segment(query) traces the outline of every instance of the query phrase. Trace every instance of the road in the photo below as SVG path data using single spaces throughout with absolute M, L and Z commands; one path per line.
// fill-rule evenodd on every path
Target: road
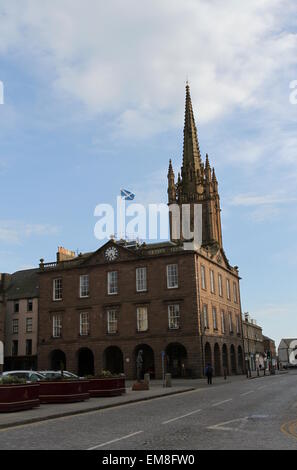
M 297 370 L 291 373 L 248 380 L 244 378 L 224 385 L 213 385 L 180 394 L 83 414 L 8 429 L 0 431 L 0 449 L 28 449 L 117 450 L 170 450 L 249 449 L 297 449 Z

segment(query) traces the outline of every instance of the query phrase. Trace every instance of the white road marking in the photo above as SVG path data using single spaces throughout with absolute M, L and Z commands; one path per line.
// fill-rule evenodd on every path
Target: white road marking
M 261 389 L 267 388 L 267 385 L 264 386 L 260 387 L 259 386 L 258 390 L 263 390 Z
M 88 450 L 94 450 L 101 447 L 117 442 L 122 440 L 127 439 L 134 436 L 144 432 L 145 431 L 140 431 L 133 433 L 116 439 L 100 444 L 87 449 Z
M 225 400 L 214 404 L 210 406 L 212 406 L 212 407 L 221 405 L 221 404 L 234 400 L 232 398 Z
M 166 424 L 183 418 L 199 412 L 202 410 L 200 409 L 198 409 L 184 415 L 171 419 L 164 422 L 162 422 L 162 424 Z
M 214 425 L 207 427 L 207 429 L 217 430 L 222 431 L 234 431 L 241 430 L 241 429 L 247 421 L 248 419 L 248 417 L 243 417 L 245 418 L 240 418 L 224 422 Z M 235 422 L 239 422 L 241 424 L 237 427 L 231 427 L 225 426 L 226 424 L 235 423 Z
M 250 394 L 250 393 L 254 393 L 254 390 L 253 390 L 246 392 L 242 394 L 240 394 L 240 396 L 244 396 Z

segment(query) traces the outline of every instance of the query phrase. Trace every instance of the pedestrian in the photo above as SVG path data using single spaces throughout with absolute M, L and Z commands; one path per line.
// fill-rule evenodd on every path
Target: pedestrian
M 206 367 L 205 374 L 207 378 L 207 382 L 208 384 L 212 384 L 213 369 L 210 363 L 208 363 Z

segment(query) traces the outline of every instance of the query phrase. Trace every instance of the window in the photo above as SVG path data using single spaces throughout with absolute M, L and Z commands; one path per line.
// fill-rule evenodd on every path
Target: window
M 32 318 L 26 318 L 26 333 L 31 333 L 32 331 L 32 327 L 33 323 L 32 322 Z
M 215 293 L 215 287 L 214 278 L 214 274 L 213 270 L 210 270 L 210 281 L 211 289 L 211 293 Z
M 230 291 L 230 282 L 228 278 L 226 281 L 227 293 L 227 297 L 230 301 L 231 298 Z
M 28 299 L 27 302 L 27 310 L 28 312 L 32 312 L 33 310 L 33 299 Z
M 223 296 L 223 291 L 222 278 L 221 274 L 218 274 L 218 278 L 219 292 L 219 296 L 223 297 L 221 296 Z
M 217 327 L 217 314 L 216 309 L 214 306 L 212 309 L 213 325 L 213 329 L 215 330 L 219 329 Z
M 62 329 L 62 316 L 60 315 L 54 315 L 53 318 L 53 337 L 56 338 L 61 337 Z
M 117 333 L 118 329 L 118 325 L 117 310 L 115 309 L 111 309 L 107 311 L 107 329 L 108 333 Z
M 221 312 L 221 323 L 222 333 L 225 334 L 225 317 L 223 309 Z
M 12 332 L 13 334 L 17 334 L 18 332 L 18 319 L 13 319 L 12 324 Z
M 237 287 L 235 282 L 233 282 L 233 290 L 234 302 L 237 303 Z
M 148 329 L 148 316 L 147 307 L 138 307 L 137 310 L 137 330 L 140 331 L 147 331 Z
M 27 339 L 26 342 L 26 354 L 27 356 L 31 356 L 32 354 L 32 341 L 31 339 Z
M 58 300 L 62 300 L 62 279 L 60 278 L 53 280 L 53 300 L 57 301 Z
M 206 281 L 205 272 L 205 268 L 202 264 L 201 266 L 201 284 L 203 289 L 206 289 Z
M 147 268 L 145 267 L 139 267 L 141 268 L 136 268 L 136 291 L 139 292 L 146 291 L 147 289 Z
M 232 315 L 230 311 L 229 314 L 229 329 L 230 333 L 233 333 L 233 328 Z
M 118 292 L 118 275 L 117 271 L 112 271 L 114 272 L 108 272 L 108 294 L 110 295 L 119 293 Z
M 89 275 L 81 275 L 80 278 L 80 297 L 88 297 L 89 295 Z
M 176 264 L 170 264 L 172 265 L 167 265 L 167 287 L 170 288 L 177 288 L 178 286 L 178 265 Z
M 18 300 L 14 302 L 14 313 L 19 313 L 19 301 Z
M 80 335 L 83 336 L 89 335 L 89 313 L 85 312 L 81 313 L 80 314 Z
M 175 305 L 169 305 L 168 308 L 168 321 L 169 329 L 178 329 L 180 326 L 180 309 L 178 304 L 173 304 Z
M 240 320 L 238 315 L 236 318 L 236 331 L 239 336 L 240 333 Z
M 209 328 L 208 313 L 208 308 L 206 304 L 204 304 L 203 307 L 203 316 L 204 324 L 204 328 Z
M 18 341 L 16 340 L 15 339 L 12 343 L 12 356 L 17 356 L 18 354 Z

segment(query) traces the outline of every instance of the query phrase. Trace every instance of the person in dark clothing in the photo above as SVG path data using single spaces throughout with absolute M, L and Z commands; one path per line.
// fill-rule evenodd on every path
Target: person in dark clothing
M 206 371 L 205 369 L 205 374 L 207 378 L 207 382 L 208 384 L 212 384 L 213 369 L 211 365 L 212 364 L 207 364 Z

